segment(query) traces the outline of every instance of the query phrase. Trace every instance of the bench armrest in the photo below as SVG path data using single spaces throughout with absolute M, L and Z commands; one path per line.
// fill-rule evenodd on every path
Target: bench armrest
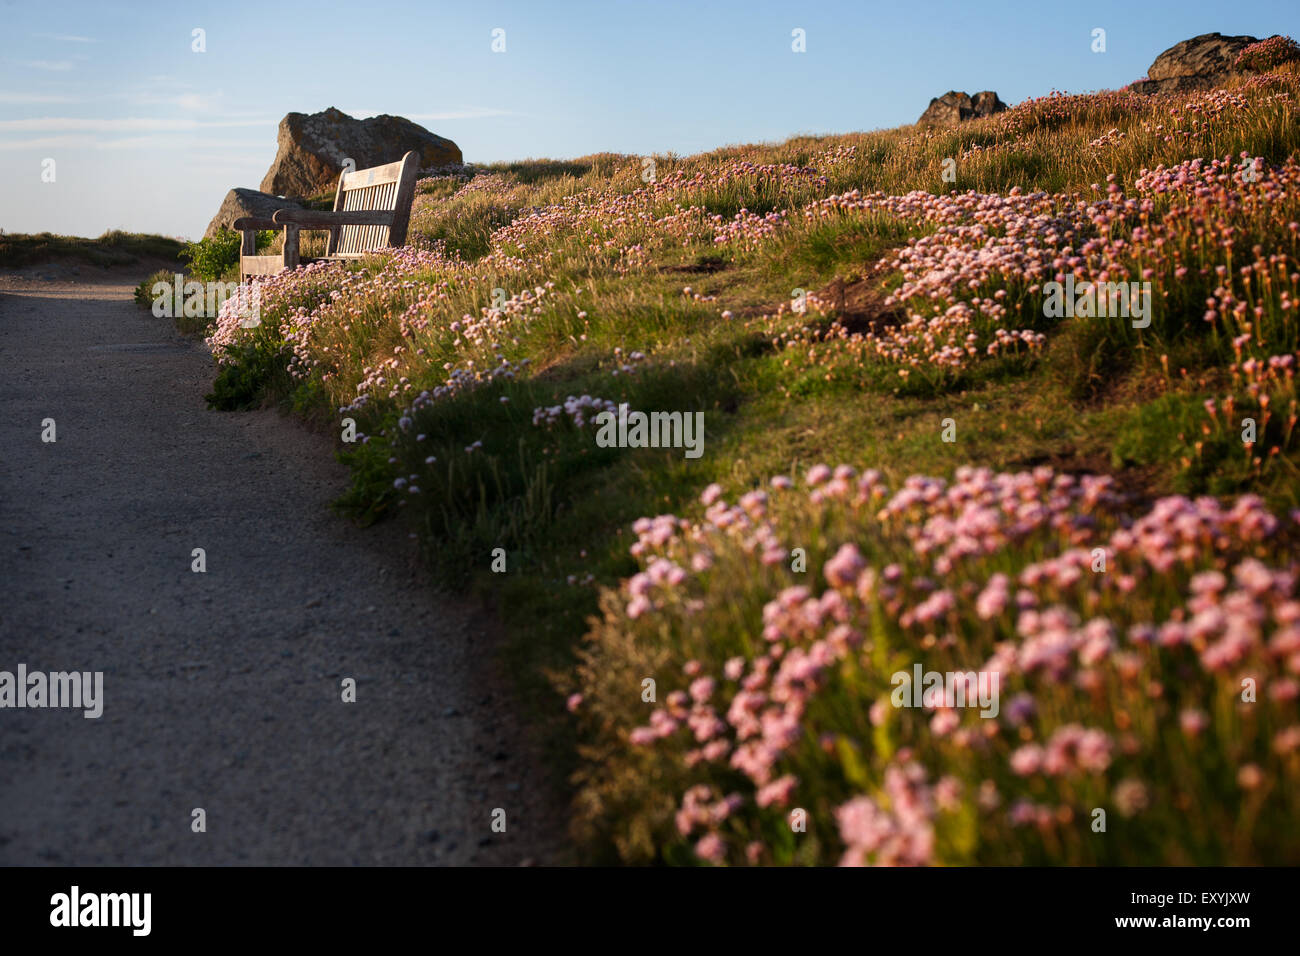
M 271 230 L 275 229 L 277 225 L 272 218 L 266 217 L 242 217 L 235 220 L 232 225 L 234 230 L 239 231 L 250 230 Z
M 297 224 L 300 228 L 313 229 L 326 229 L 345 225 L 366 226 L 390 226 L 394 223 L 394 210 L 323 211 L 300 209 L 283 209 L 275 212 L 273 218 L 275 225 Z

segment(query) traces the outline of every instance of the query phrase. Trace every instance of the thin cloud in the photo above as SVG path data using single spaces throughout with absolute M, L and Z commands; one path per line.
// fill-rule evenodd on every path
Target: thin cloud
M 51 104 L 55 103 L 64 104 L 84 101 L 79 98 L 64 94 L 32 93 L 26 93 L 6 91 L 0 91 L 0 103 L 17 105 L 30 104 Z
M 82 36 L 61 34 L 39 33 L 35 33 L 31 35 L 38 38 L 48 39 L 60 42 L 67 42 L 87 44 L 101 42 L 96 38 L 86 37 Z
M 0 132 L 79 131 L 102 132 L 183 132 L 203 129 L 276 125 L 276 121 L 268 118 L 217 120 L 200 120 L 184 118 L 165 119 L 136 117 L 132 118 L 99 119 L 58 117 L 40 117 L 14 120 L 0 120 Z
M 415 120 L 450 120 L 473 119 L 515 115 L 514 111 L 494 108 L 474 108 L 466 110 L 426 113 L 409 114 L 407 118 Z
M 73 61 L 69 60 L 33 60 L 29 61 L 16 61 L 18 65 L 38 70 L 57 72 L 62 72 L 71 71 L 74 67 Z
M 104 93 L 92 95 L 7 91 L 0 90 L 0 104 L 61 104 L 124 101 L 136 106 L 168 106 L 194 113 L 215 113 L 224 98 L 224 92 L 220 90 L 211 93 L 187 92 L 168 94 L 146 91 L 135 91 Z M 261 115 L 252 111 L 224 110 L 221 115 L 228 117 Z
M 45 150 L 184 150 L 191 154 L 201 150 L 214 150 L 229 149 L 250 150 L 263 149 L 265 144 L 249 142 L 215 142 L 209 139 L 198 140 L 194 138 L 162 133 L 131 137 L 125 137 L 112 139 L 87 135 L 66 135 L 19 139 L 0 139 L 0 152 L 5 152 Z M 267 162 L 265 156 L 260 162 Z
M 428 113 L 400 113 L 394 114 L 411 120 L 434 121 L 463 120 L 512 115 L 516 115 L 513 111 L 493 108 L 474 108 Z M 361 119 L 370 118 L 381 115 L 381 111 L 367 110 L 344 110 L 348 115 Z
M 160 106 L 170 106 L 193 112 L 209 112 L 215 109 L 224 94 L 219 91 L 212 94 L 193 93 L 163 94 L 146 92 L 127 94 L 124 97 L 139 105 Z

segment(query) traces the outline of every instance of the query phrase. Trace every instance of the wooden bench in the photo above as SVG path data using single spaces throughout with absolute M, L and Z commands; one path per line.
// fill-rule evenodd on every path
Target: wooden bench
M 333 212 L 290 208 L 277 210 L 271 218 L 243 217 L 232 223 L 235 229 L 242 232 L 240 263 L 240 283 L 252 277 L 267 276 L 311 262 L 343 260 L 360 257 L 373 250 L 405 244 L 418 167 L 418 153 L 410 151 L 399 161 L 376 167 L 340 173 Z M 301 229 L 329 231 L 325 257 L 302 257 L 299 253 L 299 233 Z M 256 232 L 278 227 L 285 229 L 283 251 L 276 255 L 256 255 Z

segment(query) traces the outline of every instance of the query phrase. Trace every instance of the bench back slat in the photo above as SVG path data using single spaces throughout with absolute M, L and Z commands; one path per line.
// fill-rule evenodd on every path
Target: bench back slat
M 419 154 L 412 151 L 407 153 L 400 161 L 368 169 L 341 173 L 336 191 L 334 211 L 356 211 L 391 210 L 395 212 L 393 227 L 347 225 L 331 229 L 326 255 L 337 257 L 358 257 L 371 250 L 404 244 L 414 192 Z

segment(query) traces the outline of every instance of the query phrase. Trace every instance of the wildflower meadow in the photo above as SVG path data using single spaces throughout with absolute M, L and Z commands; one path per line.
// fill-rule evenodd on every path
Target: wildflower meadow
M 1051 94 L 951 129 L 918 127 L 737 146 L 689 157 L 615 155 L 433 169 L 421 175 L 406 247 L 260 279 L 260 323 L 249 328 L 227 307 L 208 332 L 218 365 L 210 402 L 223 409 L 278 403 L 333 434 L 353 481 L 337 507 L 358 521 L 400 521 L 443 582 L 491 597 L 508 629 L 503 660 L 531 711 L 571 810 L 571 831 L 587 860 L 693 865 L 1236 864 L 1300 863 L 1300 600 L 1296 556 L 1300 498 L 1296 371 L 1300 341 L 1300 77 L 1291 46 L 1273 39 L 1241 53 L 1248 75 L 1219 90 Z M 597 441 L 601 427 L 635 412 L 703 422 L 698 456 L 657 441 Z M 1050 289 L 1102 290 L 1054 310 Z

